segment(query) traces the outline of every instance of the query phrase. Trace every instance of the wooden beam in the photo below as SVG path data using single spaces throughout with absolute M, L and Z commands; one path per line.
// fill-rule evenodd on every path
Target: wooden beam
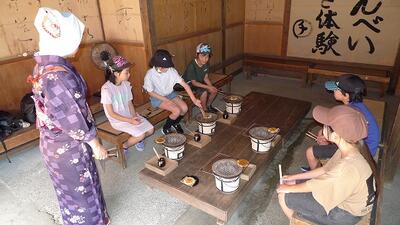
M 392 94 L 396 93 L 396 95 L 400 95 L 399 77 L 400 75 L 400 42 L 397 49 L 397 54 L 394 65 L 393 70 L 390 75 L 391 75 L 391 82 L 389 85 L 388 90 L 388 94 Z
M 1 59 L 0 60 L 0 65 L 11 63 L 17 62 L 25 60 L 28 60 L 33 58 L 33 56 L 34 55 L 30 54 L 26 56 L 21 56 L 9 57 Z
M 366 69 L 371 69 L 383 71 L 392 71 L 394 67 L 388 66 L 375 65 L 358 63 L 342 62 L 337 61 L 321 60 L 313 59 L 296 57 L 284 56 L 269 55 L 261 54 L 253 54 L 245 53 L 244 57 L 246 58 L 244 59 L 255 59 L 262 60 L 263 58 L 268 60 L 269 59 L 281 60 L 294 61 L 311 64 L 321 64 L 328 65 L 341 66 L 345 66 Z
M 238 61 L 243 59 L 243 54 L 239 54 L 239 55 L 234 56 L 218 64 L 214 65 L 210 67 L 210 71 L 213 72 L 223 68 L 232 64 Z
M 183 35 L 179 35 L 172 37 L 164 38 L 157 41 L 157 46 L 168 44 L 170 43 L 179 41 L 191 38 L 202 35 L 204 35 L 212 33 L 221 31 L 221 28 L 213 28 L 205 30 L 194 32 L 182 34 Z
M 226 58 L 226 26 L 225 28 L 226 22 L 226 0 L 221 0 L 221 18 L 222 42 L 222 62 L 225 62 Z M 226 71 L 226 66 L 225 65 L 222 69 L 223 73 L 224 75 Z
M 106 41 L 105 31 L 103 21 L 102 14 L 100 6 L 100 0 L 97 0 L 97 4 L 99 16 L 100 24 L 101 25 L 102 33 L 103 41 Z
M 0 65 L 16 62 L 33 59 L 33 54 L 28 54 L 27 56 L 23 56 L 21 55 L 9 57 L 0 59 Z M 78 49 L 94 45 L 94 43 L 81 43 Z M 78 53 L 79 55 L 79 50 Z
M 144 38 L 144 43 L 146 54 L 146 60 L 150 60 L 150 59 L 152 55 L 155 51 L 157 46 L 156 41 L 156 35 L 154 18 L 153 5 L 153 0 L 139 0 L 141 16 L 143 34 Z
M 334 77 L 338 77 L 343 75 L 347 73 L 345 72 L 336 71 L 320 69 L 308 68 L 308 73 L 311 74 L 315 74 L 325 76 Z M 390 79 L 389 77 L 381 77 L 383 76 L 368 73 L 362 74 L 356 74 L 355 72 L 355 75 L 359 76 L 361 79 L 366 80 L 373 81 L 381 83 L 388 84 Z
M 235 71 L 230 73 L 229 75 L 235 76 L 241 73 L 242 71 L 243 73 L 243 68 L 243 67 L 236 70 Z
M 285 25 L 281 22 L 273 21 L 246 21 L 245 24 L 252 25 Z
M 388 122 L 383 124 L 389 124 L 389 129 L 386 129 L 384 135 L 385 140 L 384 141 L 384 148 L 386 149 L 384 157 L 384 165 L 385 163 L 384 171 L 385 169 L 384 176 L 384 182 L 392 182 L 395 174 L 396 174 L 397 168 L 399 164 L 400 158 L 400 106 L 398 98 L 389 98 L 387 103 L 388 109 L 385 109 L 385 117 L 389 117 Z
M 283 56 L 287 56 L 288 37 L 290 28 L 290 16 L 291 0 L 285 0 L 284 18 L 283 25 L 282 40 L 281 55 Z
M 232 28 L 237 26 L 241 26 L 245 24 L 244 22 L 238 22 L 230 24 L 225 24 L 225 29 L 227 29 Z
M 141 42 L 134 41 L 128 40 L 114 40 L 112 39 L 107 41 L 110 43 L 121 44 L 134 47 L 145 47 L 145 43 Z

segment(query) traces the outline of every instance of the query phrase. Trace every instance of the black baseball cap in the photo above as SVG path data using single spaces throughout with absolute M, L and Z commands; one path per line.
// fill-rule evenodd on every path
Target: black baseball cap
M 365 82 L 358 76 L 356 75 L 350 74 L 346 74 L 341 76 L 335 81 L 327 81 L 325 84 L 325 88 L 330 91 L 341 90 L 342 90 L 348 93 L 364 93 L 366 88 Z
M 174 67 L 174 65 L 172 59 L 172 55 L 167 50 L 163 49 L 158 49 L 154 54 L 150 62 L 151 66 L 167 68 Z

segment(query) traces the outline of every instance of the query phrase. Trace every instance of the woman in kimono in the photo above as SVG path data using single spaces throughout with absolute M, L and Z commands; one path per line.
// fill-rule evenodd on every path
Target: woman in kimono
M 107 152 L 96 137 L 96 126 L 86 101 L 86 95 L 87 87 L 82 77 L 76 70 L 65 58 L 74 56 L 80 44 L 84 29 L 82 22 L 72 14 L 68 12 L 61 13 L 56 10 L 48 8 L 39 8 L 34 24 L 39 34 L 39 51 L 35 55 L 36 65 L 32 76 L 28 78 L 32 83 L 37 116 L 37 126 L 40 131 L 40 149 L 56 192 L 64 224 L 71 224 L 102 225 L 110 223 L 95 162 L 93 156 L 101 160 L 107 158 Z

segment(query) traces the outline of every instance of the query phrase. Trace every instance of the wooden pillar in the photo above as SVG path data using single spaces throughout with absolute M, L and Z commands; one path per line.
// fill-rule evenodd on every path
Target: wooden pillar
M 389 117 L 388 118 L 387 124 L 391 124 L 389 128 L 384 130 L 390 133 L 384 134 L 384 138 L 388 140 L 384 140 L 384 147 L 385 151 L 384 160 L 384 181 L 389 182 L 393 181 L 394 176 L 396 173 L 398 166 L 400 162 L 400 105 L 397 99 L 396 103 L 391 102 L 386 104 L 391 107 L 396 107 L 395 110 L 388 108 L 385 113 L 385 117 Z M 395 117 L 392 115 L 394 113 Z
M 285 0 L 285 4 L 284 15 L 283 24 L 282 41 L 281 52 L 281 56 L 286 56 L 287 54 L 287 49 L 289 32 L 290 28 L 289 29 L 290 23 L 290 14 L 291 4 L 291 0 Z
M 226 71 L 225 61 L 226 59 L 226 7 L 226 0 L 221 0 L 221 22 L 222 40 L 222 64 L 223 66 L 222 71 L 224 75 Z
M 399 80 L 398 78 L 400 74 L 400 42 L 397 49 L 397 55 L 396 57 L 394 66 L 392 71 L 389 76 L 391 77 L 390 82 L 388 88 L 387 93 L 392 95 L 393 94 L 400 95 L 400 85 L 398 81 Z
M 139 0 L 141 15 L 142 25 L 146 55 L 146 59 L 149 60 L 155 51 L 157 47 L 156 33 L 155 28 L 154 18 L 153 5 L 153 0 Z

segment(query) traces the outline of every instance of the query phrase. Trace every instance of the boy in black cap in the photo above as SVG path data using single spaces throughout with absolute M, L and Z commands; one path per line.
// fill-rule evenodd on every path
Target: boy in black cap
M 349 74 L 341 75 L 336 81 L 328 81 L 325 83 L 325 87 L 328 91 L 332 91 L 336 100 L 352 107 L 363 113 L 368 123 L 368 136 L 362 141 L 367 145 L 372 156 L 375 156 L 377 151 L 380 139 L 380 131 L 377 122 L 375 118 L 367 107 L 363 102 L 363 96 L 366 92 L 366 85 L 362 79 L 355 75 Z M 327 141 L 323 136 L 321 132 L 319 132 L 317 140 L 318 145 L 310 147 L 306 150 L 306 156 L 309 166 L 300 168 L 304 171 L 315 169 L 319 166 L 319 159 L 326 159 L 331 157 L 337 150 L 337 146 Z
M 159 49 L 154 54 L 150 62 L 151 69 L 148 70 L 145 76 L 143 88 L 147 91 L 150 96 L 151 105 L 171 112 L 162 130 L 163 134 L 167 134 L 172 132 L 172 127 L 179 133 L 184 133 L 179 123 L 188 110 L 186 103 L 177 95 L 173 88 L 175 84 L 179 83 L 185 90 L 195 105 L 202 108 L 200 100 L 195 97 L 190 87 L 184 81 L 173 67 L 172 56 L 167 50 Z
M 217 113 L 217 110 L 212 106 L 212 102 L 213 102 L 217 94 L 217 87 L 213 86 L 208 76 L 210 64 L 209 66 L 209 59 L 212 55 L 212 51 L 210 46 L 206 43 L 200 43 L 196 48 L 196 58 L 191 61 L 188 65 L 184 73 L 183 78 L 187 83 L 191 83 L 192 88 L 194 93 L 200 98 L 203 108 L 207 108 L 207 111 L 214 113 Z

